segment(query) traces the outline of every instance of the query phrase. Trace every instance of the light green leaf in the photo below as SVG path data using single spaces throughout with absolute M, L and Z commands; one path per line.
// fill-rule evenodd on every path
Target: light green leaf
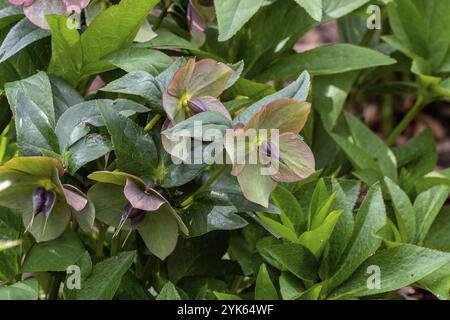
M 450 191 L 450 186 L 443 185 L 445 186 L 437 186 L 419 194 L 414 202 L 414 208 L 416 216 L 416 227 L 417 225 L 416 242 L 417 244 L 421 245 L 426 237 L 436 217 L 447 199 L 448 195 Z
M 170 282 L 167 282 L 161 290 L 159 294 L 156 298 L 156 300 L 182 300 L 182 299 L 179 293 L 174 285 L 169 281 Z
M 326 218 L 321 225 L 313 229 L 302 234 L 301 235 L 298 240 L 298 243 L 304 246 L 310 250 L 314 254 L 317 259 L 319 259 L 323 252 L 325 248 L 337 222 L 339 218 L 342 214 L 342 211 L 332 211 Z
M 387 222 L 385 207 L 382 197 L 380 185 L 377 183 L 370 188 L 356 216 L 354 231 L 335 274 L 327 281 L 325 289 L 329 290 L 344 282 L 365 260 L 376 252 L 382 241 L 376 234 Z
M 262 264 L 259 271 L 256 281 L 255 290 L 255 300 L 278 300 L 278 295 L 276 289 L 273 284 L 265 264 Z
M 114 296 L 120 284 L 122 276 L 128 271 L 132 264 L 136 255 L 134 251 L 130 252 L 124 252 L 116 256 L 107 259 L 95 265 L 91 274 L 87 279 L 82 282 L 82 287 L 76 294 L 76 300 L 111 300 Z
M 81 75 L 82 62 L 83 56 L 78 30 L 68 27 L 69 18 L 59 15 L 47 15 L 47 21 L 50 27 L 52 34 L 52 56 L 49 67 L 49 72 L 54 74 L 69 82 L 73 86 L 77 85 Z
M 0 300 L 38 300 L 39 294 L 39 285 L 37 280 L 33 278 L 34 279 L 28 279 L 14 284 L 10 286 L 0 288 Z
M 258 78 L 262 82 L 270 79 L 281 80 L 286 80 L 291 79 L 304 70 L 306 70 L 313 75 L 329 75 L 387 65 L 394 64 L 396 61 L 380 52 L 370 49 L 349 44 L 338 44 L 324 46 L 301 53 L 295 54 L 283 59 L 278 63 L 271 67 Z
M 322 0 L 295 0 L 298 4 L 304 8 L 313 19 L 320 22 L 322 18 Z
M 8 209 L 0 207 L 0 246 L 10 243 L 10 245 L 0 250 L 0 281 L 9 282 L 14 279 L 14 278 L 19 271 L 20 265 L 21 248 L 16 245 L 20 245 L 21 232 L 22 226 L 21 220 L 19 214 Z
M 240 30 L 247 21 L 257 12 L 264 2 L 263 0 L 249 0 L 245 1 L 235 0 L 216 0 L 214 3 L 218 22 L 219 32 L 219 41 L 225 41 L 229 39 Z
M 113 53 L 104 58 L 108 61 L 127 72 L 140 71 L 144 71 L 154 76 L 156 76 L 172 64 L 172 59 L 168 56 L 160 51 L 143 48 L 134 47 L 130 47 Z
M 276 189 L 272 192 L 271 196 L 272 200 L 276 206 L 280 209 L 280 216 L 281 220 L 285 226 L 289 227 L 298 234 L 306 230 L 306 217 L 300 205 L 297 200 L 291 192 L 285 188 L 280 185 L 278 185 Z
M 450 262 L 450 254 L 408 244 L 404 244 L 393 248 L 380 251 L 370 258 L 362 265 L 356 271 L 346 282 L 339 287 L 331 294 L 330 298 L 335 299 L 339 299 L 372 295 L 396 290 L 409 285 L 421 279 L 437 270 Z M 381 283 L 380 287 L 371 289 L 367 286 L 369 266 L 379 266 L 381 274 Z
M 299 244 L 282 244 L 280 245 L 274 245 L 265 249 L 267 253 L 287 270 L 303 280 L 317 280 L 316 267 L 316 260 L 313 254 L 307 249 L 303 246 Z
M 391 180 L 387 177 L 385 177 L 385 183 L 392 202 L 397 222 L 398 228 L 404 242 L 413 242 L 415 238 L 416 234 L 416 221 L 415 212 L 410 200 L 407 194 L 398 186 Z

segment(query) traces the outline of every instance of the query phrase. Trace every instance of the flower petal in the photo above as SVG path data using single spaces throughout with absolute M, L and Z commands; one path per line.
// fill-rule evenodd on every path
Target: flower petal
M 304 179 L 315 172 L 315 160 L 312 152 L 308 145 L 296 134 L 292 133 L 286 133 L 279 136 L 280 162 L 278 172 L 271 177 L 276 181 L 281 182 L 295 182 Z
M 202 96 L 189 100 L 188 103 L 189 108 L 193 115 L 202 112 L 212 111 L 219 112 L 227 118 L 232 120 L 228 110 L 226 108 L 217 98 L 210 96 Z
M 167 202 L 159 193 L 152 189 L 149 189 L 145 191 L 141 189 L 139 185 L 131 179 L 127 179 L 127 181 L 124 190 L 124 194 L 133 207 L 139 209 L 146 211 L 154 211 L 160 208 L 163 204 Z
M 24 7 L 24 12 L 27 18 L 34 24 L 38 26 L 43 29 L 50 29 L 45 17 L 48 15 L 53 14 L 66 15 L 66 9 L 64 3 L 61 1 L 36 0 L 30 6 Z
M 310 103 L 291 99 L 280 99 L 268 104 L 252 117 L 245 127 L 246 130 L 250 128 L 259 129 L 280 129 L 280 134 L 287 132 L 299 133 L 306 123 L 311 107 Z
M 207 96 L 218 97 L 223 91 L 228 80 L 235 71 L 226 64 L 210 59 L 203 59 L 195 64 L 195 68 L 193 72 L 187 88 L 187 94 L 191 97 Z
M 83 210 L 86 206 L 88 201 L 87 196 L 82 193 L 82 192 L 72 185 L 64 184 L 63 186 L 63 190 L 65 198 L 67 202 L 75 211 L 79 212 Z
M 268 207 L 269 199 L 271 192 L 276 188 L 277 182 L 272 179 L 271 176 L 265 175 L 261 175 L 261 165 L 245 165 L 240 173 L 237 178 L 242 191 L 244 195 L 248 200 L 261 205 L 267 208 Z

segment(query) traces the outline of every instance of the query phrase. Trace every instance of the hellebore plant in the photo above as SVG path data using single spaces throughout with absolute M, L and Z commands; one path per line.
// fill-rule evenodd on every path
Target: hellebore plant
M 0 243 L 0 299 L 154 300 L 175 299 L 218 300 L 222 299 L 307 300 L 334 299 L 405 299 L 404 287 L 420 288 L 420 294 L 450 300 L 450 211 L 449 204 L 450 173 L 445 162 L 445 147 L 438 155 L 434 130 L 417 130 L 430 121 L 438 128 L 450 95 L 450 38 L 443 32 L 450 29 L 450 7 L 447 0 L 401 0 L 377 1 L 383 15 L 383 29 L 368 31 L 365 13 L 368 1 L 199 0 L 0 0 Z M 295 50 L 300 36 L 331 20 L 336 20 L 341 43 L 323 46 L 302 53 Z M 425 105 L 438 102 L 440 110 L 418 117 Z M 370 127 L 363 122 L 367 111 L 375 110 Z M 381 286 L 377 285 L 377 274 L 369 274 L 375 265 L 381 272 Z M 416 100 L 402 121 L 402 114 L 413 96 Z M 68 272 L 79 268 L 80 274 Z

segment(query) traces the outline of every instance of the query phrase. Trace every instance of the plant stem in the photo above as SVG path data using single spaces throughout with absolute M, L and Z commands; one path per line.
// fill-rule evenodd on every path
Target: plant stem
M 180 203 L 182 207 L 186 207 L 192 204 L 194 200 L 197 195 L 203 192 L 212 185 L 219 176 L 223 173 L 226 168 L 226 165 L 222 165 L 214 172 L 212 174 L 205 183 L 190 196 Z
M 158 19 L 154 26 L 154 31 L 158 29 L 161 25 L 163 20 L 168 13 L 168 11 L 170 7 L 171 6 L 173 1 L 169 1 L 167 5 L 165 6 L 164 6 L 163 10 L 158 18 Z
M 419 95 L 414 105 L 402 120 L 395 128 L 391 133 L 387 139 L 386 142 L 387 145 L 390 146 L 394 143 L 400 134 L 404 131 L 426 104 L 424 100 L 421 95 Z
M 47 294 L 47 299 L 50 300 L 56 300 L 58 299 L 59 291 L 61 283 L 60 277 L 57 275 L 53 275 L 50 282 L 49 287 Z
M 159 120 L 160 120 L 161 116 L 160 114 L 156 114 L 148 123 L 145 127 L 144 130 L 146 133 L 150 131 Z
M 99 257 L 103 257 L 104 245 L 105 236 L 107 228 L 102 223 L 99 228 L 99 235 L 97 241 L 96 252 L 96 256 Z

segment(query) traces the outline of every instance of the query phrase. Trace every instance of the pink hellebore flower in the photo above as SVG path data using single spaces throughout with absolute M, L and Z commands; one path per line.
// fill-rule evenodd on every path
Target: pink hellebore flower
M 27 18 L 34 24 L 38 26 L 43 29 L 49 29 L 49 27 L 45 17 L 51 14 L 68 15 L 74 11 L 78 13 L 89 5 L 90 0 L 8 0 L 11 4 L 19 6 L 23 6 L 24 12 Z
M 271 192 L 275 189 L 278 182 L 294 182 L 304 179 L 315 171 L 315 162 L 313 154 L 307 144 L 302 140 L 298 134 L 305 125 L 310 109 L 309 103 L 291 99 L 279 99 L 265 106 L 249 120 L 247 124 L 238 126 L 231 135 L 225 136 L 225 148 L 233 164 L 232 174 L 236 176 L 245 197 L 253 202 L 268 208 L 268 203 Z M 273 135 L 273 129 L 278 135 L 277 140 Z M 251 159 L 257 159 L 256 163 L 251 162 Z

